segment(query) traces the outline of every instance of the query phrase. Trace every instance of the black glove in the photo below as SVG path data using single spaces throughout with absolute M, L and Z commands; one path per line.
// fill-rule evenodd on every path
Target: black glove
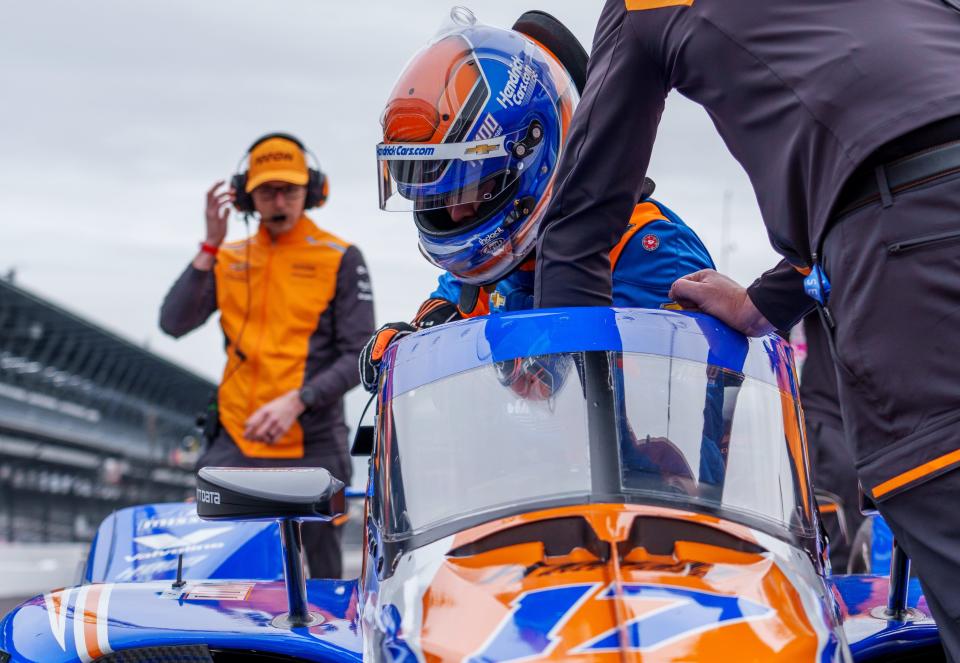
M 425 329 L 463 318 L 462 317 L 456 305 L 446 300 L 438 298 L 432 298 L 424 302 L 421 306 L 413 321 L 413 323 L 419 331 Z
M 396 340 L 417 331 L 413 325 L 405 322 L 386 323 L 378 329 L 365 345 L 359 356 L 359 369 L 362 385 L 367 392 L 373 393 L 377 390 L 381 363 L 384 355 L 390 344 Z

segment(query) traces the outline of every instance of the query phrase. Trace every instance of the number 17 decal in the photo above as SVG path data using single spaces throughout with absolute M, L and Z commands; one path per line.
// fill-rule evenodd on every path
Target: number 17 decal
M 769 618 L 776 614 L 772 608 L 744 598 L 685 588 L 631 583 L 622 584 L 622 599 L 629 602 L 649 601 L 650 609 L 632 618 L 622 626 L 616 626 L 568 650 L 570 654 L 595 654 L 621 651 L 621 628 L 626 630 L 629 651 L 650 651 L 700 633 L 743 622 Z M 600 583 L 588 583 L 554 587 L 523 593 L 511 602 L 512 609 L 477 653 L 467 659 L 468 663 L 480 663 L 490 661 L 524 661 L 547 656 L 560 644 L 559 632 L 588 601 L 607 601 L 617 598 L 614 585 L 595 593 Z M 635 604 L 633 614 L 643 611 L 643 607 Z

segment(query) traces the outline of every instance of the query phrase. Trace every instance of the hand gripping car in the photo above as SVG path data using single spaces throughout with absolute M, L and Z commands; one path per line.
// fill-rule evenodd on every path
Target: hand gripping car
M 330 516 L 330 499 L 340 488 L 324 470 L 201 470 L 197 507 L 202 523 L 191 505 L 156 505 L 120 511 L 101 526 L 82 585 L 50 592 L 25 603 L 0 622 L 0 659 L 50 663 L 82 661 L 642 661 L 942 661 L 937 633 L 915 581 L 868 575 L 831 575 L 809 479 L 791 352 L 779 338 L 747 339 L 707 316 L 664 311 L 579 308 L 504 314 L 442 325 L 404 338 L 387 351 L 377 397 L 375 425 L 359 437 L 354 452 L 371 455 L 365 508 L 363 572 L 356 581 L 303 580 L 297 532 L 300 519 Z M 528 358 L 549 366 L 555 377 L 533 399 L 503 383 L 504 367 Z

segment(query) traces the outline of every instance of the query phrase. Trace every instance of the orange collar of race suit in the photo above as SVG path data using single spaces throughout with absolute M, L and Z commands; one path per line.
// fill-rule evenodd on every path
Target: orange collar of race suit
M 302 244 L 308 236 L 316 230 L 316 228 L 312 221 L 305 215 L 301 215 L 300 219 L 297 222 L 290 230 L 278 236 L 274 239 L 265 226 L 265 222 L 261 221 L 257 232 L 255 236 L 257 243 L 265 245 L 289 245 Z

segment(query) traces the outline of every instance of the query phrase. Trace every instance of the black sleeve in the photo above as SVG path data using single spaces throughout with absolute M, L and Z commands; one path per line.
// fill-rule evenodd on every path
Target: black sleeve
M 161 307 L 159 324 L 162 331 L 173 337 L 178 338 L 201 326 L 217 308 L 216 286 L 213 271 L 201 271 L 189 265 L 173 285 L 167 294 Z
M 815 302 L 805 293 L 803 285 L 804 275 L 799 272 L 785 259 L 763 274 L 747 288 L 748 295 L 753 303 L 769 322 L 779 330 L 788 331 L 805 315 L 815 308 Z
M 375 330 L 373 299 L 370 277 L 361 252 L 355 246 L 350 246 L 343 256 L 338 272 L 335 296 L 332 303 L 334 332 L 333 342 L 337 351 L 336 358 L 304 384 L 313 391 L 313 403 L 307 403 L 308 407 L 323 407 L 335 402 L 360 382 L 358 366 L 360 352 Z
M 622 236 L 640 194 L 669 86 L 659 54 L 653 51 L 662 42 L 657 33 L 663 31 L 662 12 L 627 12 L 624 0 L 608 0 L 600 17 L 589 62 L 586 87 L 571 124 L 567 145 L 558 167 L 555 192 L 537 236 L 536 307 L 612 305 L 612 296 L 609 251 Z

